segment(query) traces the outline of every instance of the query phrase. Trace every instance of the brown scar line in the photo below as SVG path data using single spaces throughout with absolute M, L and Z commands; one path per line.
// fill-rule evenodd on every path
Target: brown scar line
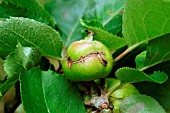
M 107 65 L 107 61 L 103 59 L 102 55 L 104 55 L 104 52 L 93 52 L 91 53 L 90 53 L 85 56 L 81 56 L 78 60 L 72 61 L 73 60 L 69 57 L 67 57 L 69 58 L 65 57 L 66 61 L 67 59 L 68 67 L 71 68 L 71 65 L 74 64 L 80 63 L 84 63 L 84 61 L 90 57 L 95 56 L 96 56 L 101 63 L 105 66 Z

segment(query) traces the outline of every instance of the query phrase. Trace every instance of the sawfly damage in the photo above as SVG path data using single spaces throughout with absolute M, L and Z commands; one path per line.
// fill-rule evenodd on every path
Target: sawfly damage
M 88 54 L 85 56 L 81 56 L 78 60 L 72 61 L 72 59 L 70 57 L 66 58 L 68 65 L 69 70 L 70 69 L 72 65 L 72 64 L 83 63 L 85 62 L 85 60 L 91 57 L 97 57 L 99 61 L 100 61 L 102 65 L 106 66 L 107 65 L 107 61 L 103 59 L 105 58 L 102 57 L 103 54 L 104 56 L 104 52 L 94 52 L 89 54 Z

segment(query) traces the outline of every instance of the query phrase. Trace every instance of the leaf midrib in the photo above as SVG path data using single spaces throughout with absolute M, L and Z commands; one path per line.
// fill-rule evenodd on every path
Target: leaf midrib
M 42 89 L 43 95 L 45 105 L 47 109 L 47 112 L 50 113 L 50 111 L 47 104 L 45 97 L 45 91 L 43 87 L 43 80 L 42 76 L 43 77 L 41 74 L 41 81 L 42 81 L 41 83 L 42 87 L 41 85 Z M 42 72 L 40 73 L 42 74 Z

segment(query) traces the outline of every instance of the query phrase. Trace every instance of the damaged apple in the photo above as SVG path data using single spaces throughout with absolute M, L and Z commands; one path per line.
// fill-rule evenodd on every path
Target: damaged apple
M 93 34 L 89 34 L 85 39 L 85 40 L 76 41 L 74 42 L 68 47 L 65 58 L 62 62 L 62 68 L 64 73 L 66 77 L 72 81 L 89 81 L 100 78 L 104 78 L 104 77 L 108 76 L 112 69 L 113 64 L 113 60 L 112 55 L 108 48 L 102 43 L 98 41 L 93 41 Z

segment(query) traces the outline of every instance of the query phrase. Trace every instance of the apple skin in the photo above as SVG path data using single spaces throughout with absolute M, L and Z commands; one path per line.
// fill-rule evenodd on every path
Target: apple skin
M 112 69 L 113 65 L 113 60 L 112 55 L 108 48 L 105 45 L 98 41 L 94 41 L 80 40 L 81 41 L 76 41 L 71 44 L 68 48 L 66 53 L 66 57 L 62 62 L 62 67 L 64 74 L 66 77 L 68 79 L 75 82 L 84 81 L 89 81 L 100 78 L 104 78 L 104 77 L 108 76 Z M 102 61 L 105 61 L 105 63 L 102 63 Z M 82 58 L 83 62 L 79 62 L 81 61 Z M 80 61 L 78 62 L 75 61 Z M 69 57 L 69 61 L 68 59 Z
M 116 90 L 112 92 L 109 98 L 109 100 L 110 104 L 114 106 L 113 113 L 121 113 L 120 110 L 121 104 L 123 100 L 127 97 L 131 95 L 140 94 L 140 93 L 136 88 L 136 87 L 129 83 L 124 83 L 126 84 L 121 84 L 121 86 Z

